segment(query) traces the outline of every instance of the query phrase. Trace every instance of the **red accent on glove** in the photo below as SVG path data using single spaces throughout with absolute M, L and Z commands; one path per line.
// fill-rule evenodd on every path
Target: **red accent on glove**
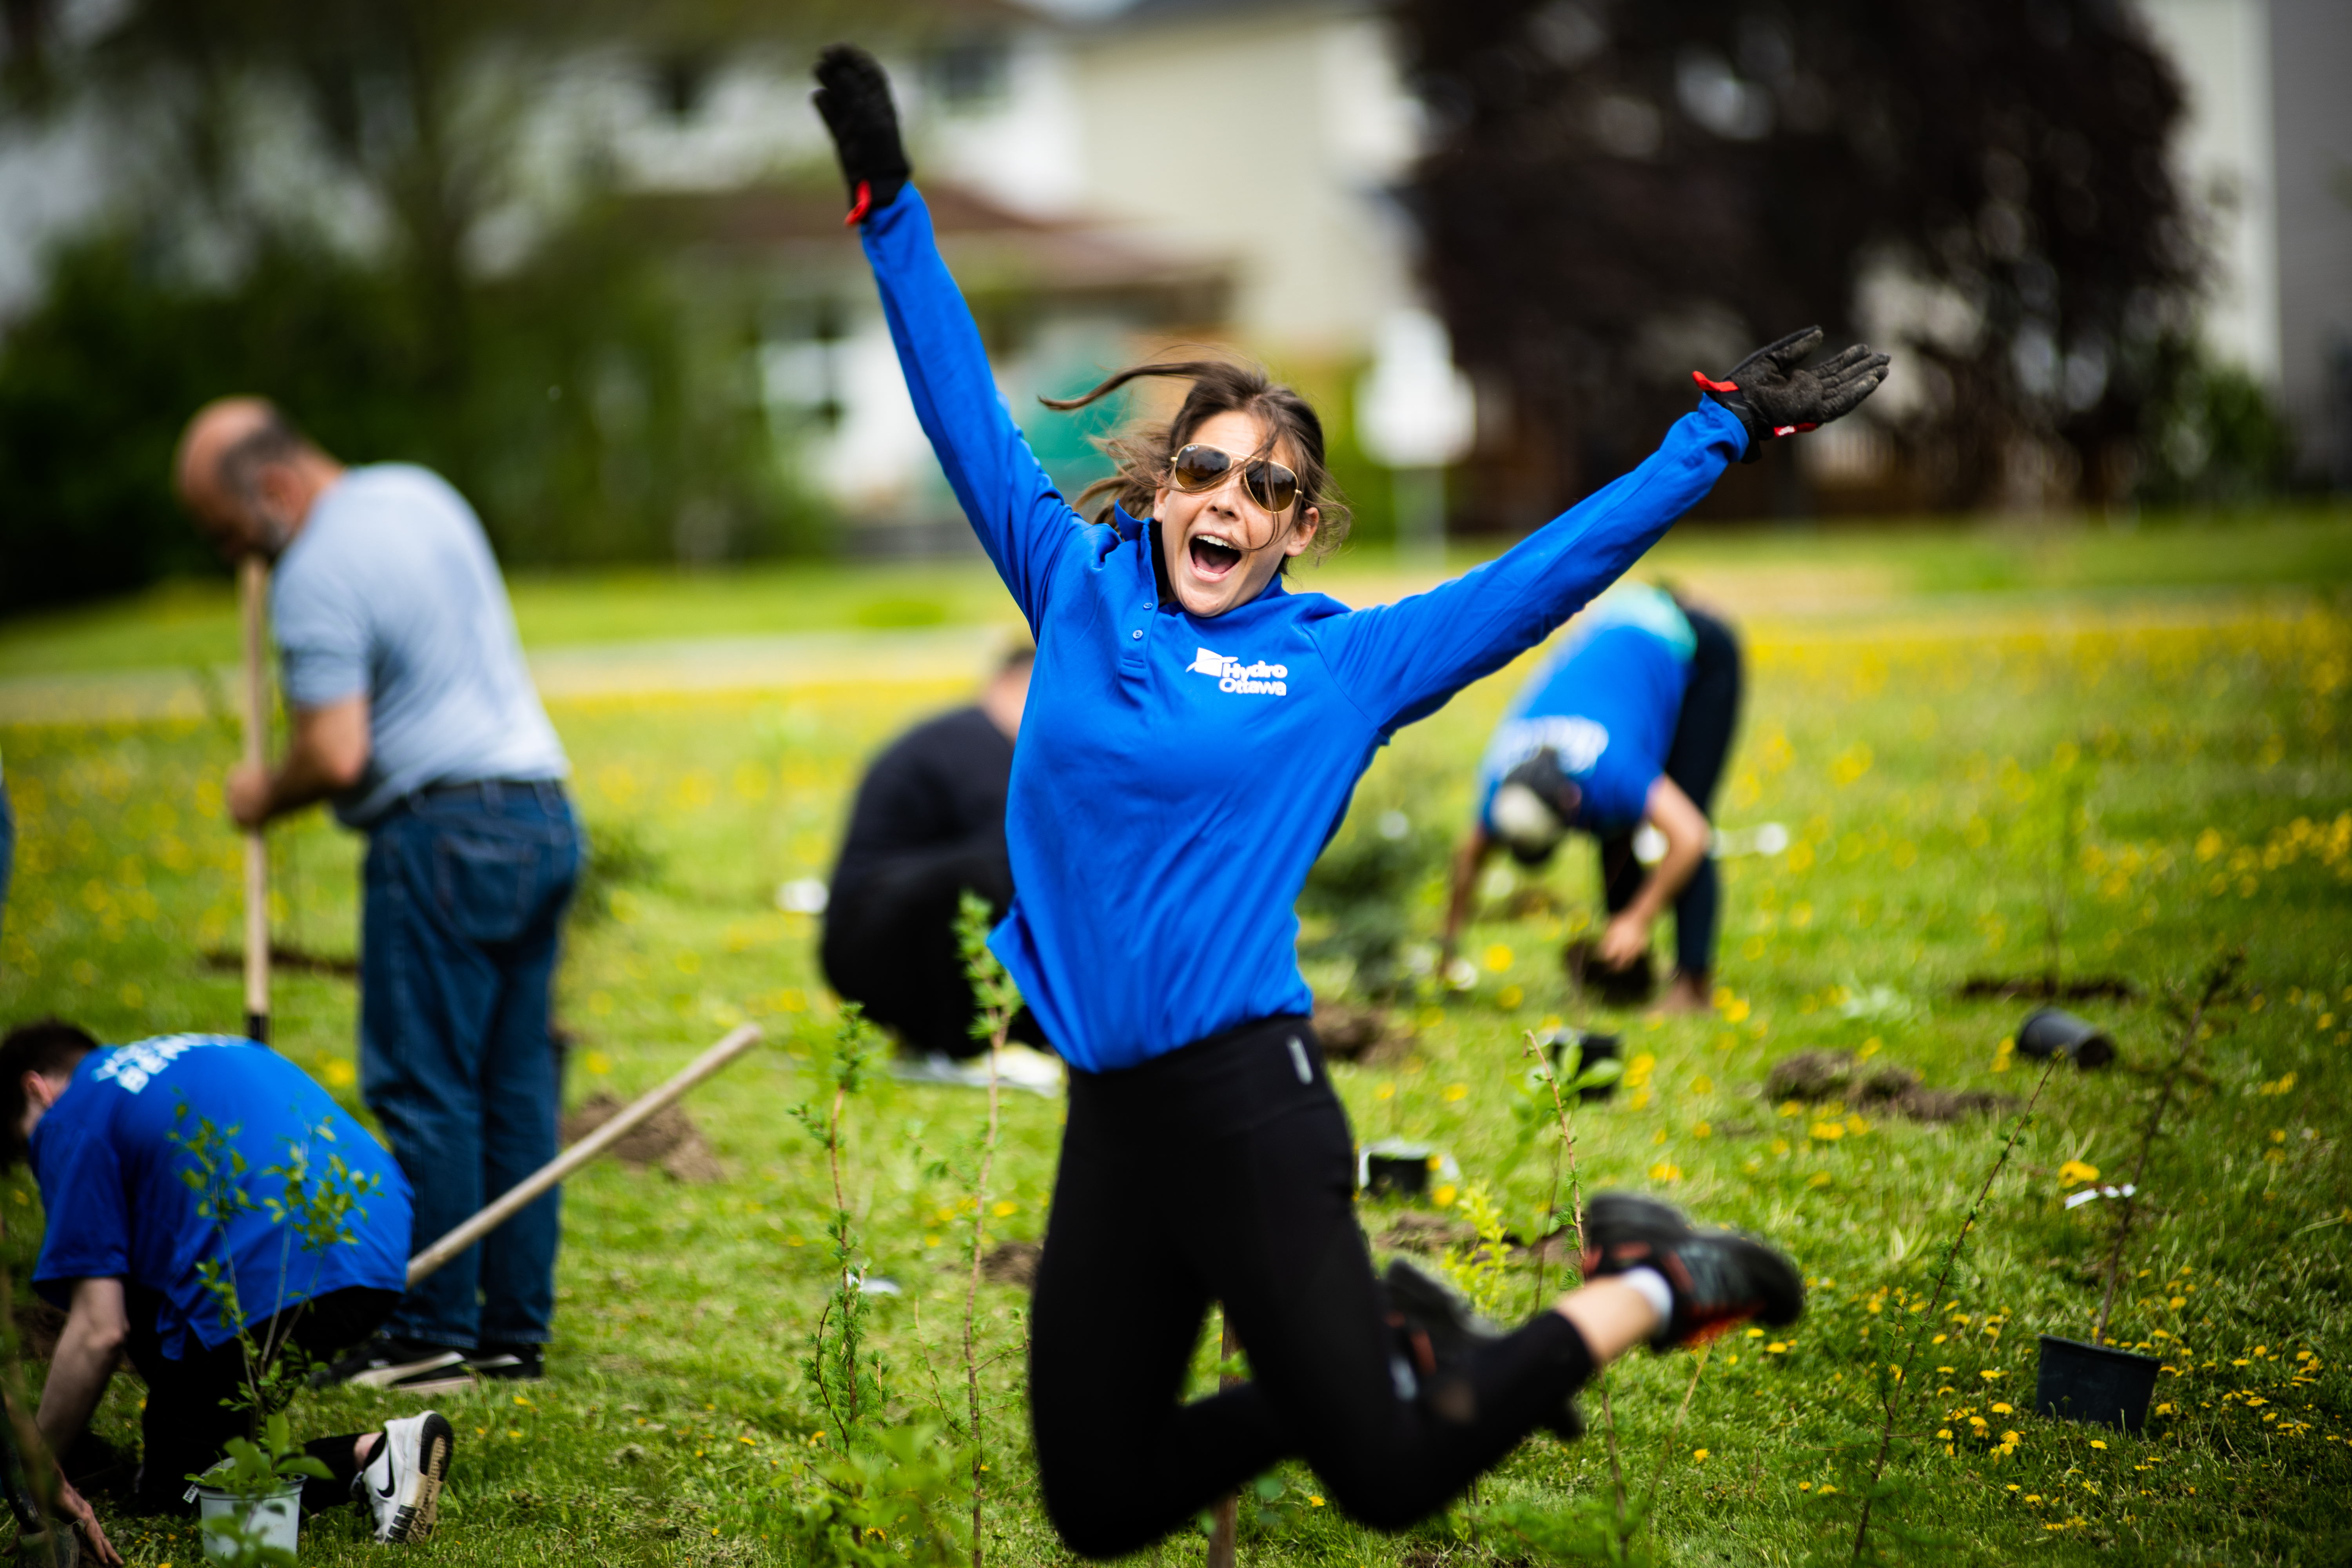
M 869 212 L 873 202 L 870 182 L 860 181 L 856 188 L 855 202 L 844 219 L 844 227 L 856 227 Z
M 1694 371 L 1692 374 L 1694 380 L 1701 388 L 1723 394 L 1738 393 L 1740 389 L 1734 383 L 1712 381 L 1701 372 Z

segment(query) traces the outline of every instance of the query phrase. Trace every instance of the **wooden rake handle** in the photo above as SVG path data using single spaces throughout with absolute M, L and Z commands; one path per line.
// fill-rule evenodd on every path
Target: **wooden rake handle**
M 409 1260 L 406 1286 L 412 1289 L 641 1123 L 683 1096 L 687 1091 L 735 1059 L 763 1037 L 759 1026 L 747 1024 L 734 1029 L 662 1085 L 640 1097 L 600 1127 Z
M 244 835 L 245 910 L 244 935 L 245 977 L 245 1036 L 265 1045 L 268 1040 L 270 1023 L 270 953 L 269 883 L 267 846 L 263 829 L 256 827 Z M 264 652 L 264 631 L 268 567 L 260 556 L 249 554 L 240 563 L 239 581 L 243 651 L 244 761 L 254 767 L 266 764 L 268 716 L 268 672 Z

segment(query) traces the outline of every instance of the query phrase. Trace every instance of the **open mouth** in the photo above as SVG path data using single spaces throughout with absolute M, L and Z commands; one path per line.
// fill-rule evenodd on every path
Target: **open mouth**
M 1220 579 L 1231 572 L 1242 558 L 1242 550 L 1213 534 L 1194 535 L 1189 542 L 1189 556 L 1193 570 L 1200 575 L 1212 580 Z

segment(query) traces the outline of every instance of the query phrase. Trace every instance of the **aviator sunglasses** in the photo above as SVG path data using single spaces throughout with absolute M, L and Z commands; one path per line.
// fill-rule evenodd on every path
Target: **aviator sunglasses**
M 1255 503 L 1277 518 L 1297 500 L 1298 478 L 1289 468 L 1265 458 L 1239 458 L 1215 447 L 1197 443 L 1185 446 L 1173 456 L 1170 474 L 1176 489 L 1186 493 L 1216 489 L 1238 465 L 1244 490 Z

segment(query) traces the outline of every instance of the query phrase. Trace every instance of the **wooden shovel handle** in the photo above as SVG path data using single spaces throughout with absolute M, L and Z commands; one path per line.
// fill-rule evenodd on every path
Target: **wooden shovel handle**
M 247 830 L 244 845 L 245 901 L 245 1030 L 246 1037 L 268 1044 L 270 1020 L 270 932 L 268 850 L 262 828 Z M 247 555 L 240 564 L 239 580 L 243 652 L 244 760 L 249 765 L 266 765 L 269 690 L 264 632 L 268 568 L 258 555 Z

